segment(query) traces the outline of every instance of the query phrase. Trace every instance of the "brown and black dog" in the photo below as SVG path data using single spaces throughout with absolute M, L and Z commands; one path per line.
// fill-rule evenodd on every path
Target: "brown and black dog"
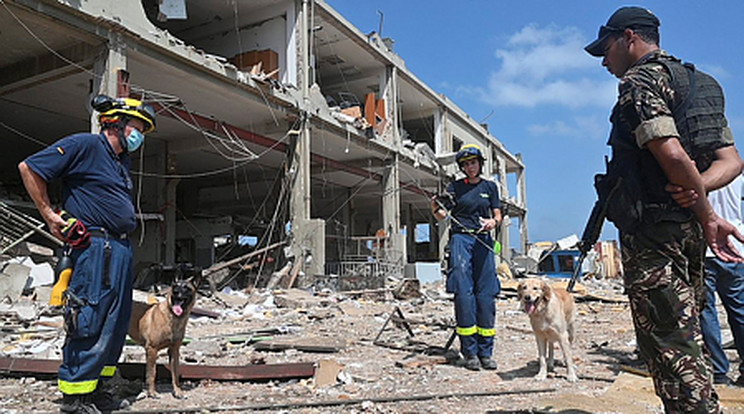
M 180 348 L 184 339 L 187 322 L 192 309 L 196 301 L 196 291 L 201 280 L 201 270 L 187 280 L 182 278 L 183 272 L 177 270 L 177 276 L 174 280 L 167 295 L 166 300 L 152 305 L 139 302 L 134 303 L 128 332 L 130 337 L 137 343 L 144 346 L 146 353 L 146 373 L 147 393 L 148 397 L 156 397 L 155 381 L 156 377 L 156 364 L 158 351 L 168 347 L 169 363 L 174 396 L 182 398 L 182 392 L 179 386 L 179 368 Z

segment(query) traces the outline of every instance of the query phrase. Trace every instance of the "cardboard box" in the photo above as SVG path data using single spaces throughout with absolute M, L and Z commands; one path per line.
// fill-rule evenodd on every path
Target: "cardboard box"
M 261 64 L 261 71 L 268 74 L 278 69 L 278 53 L 270 49 L 264 49 L 245 52 L 237 55 L 229 61 L 240 70 L 246 72 L 250 72 L 251 68 L 260 62 Z M 278 72 L 271 76 L 278 81 Z

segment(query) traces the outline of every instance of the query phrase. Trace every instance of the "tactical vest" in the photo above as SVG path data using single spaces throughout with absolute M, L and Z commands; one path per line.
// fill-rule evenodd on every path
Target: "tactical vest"
M 607 202 L 607 217 L 620 231 L 631 233 L 640 226 L 665 221 L 683 222 L 692 219 L 692 212 L 677 205 L 665 189 L 668 179 L 650 150 L 638 148 L 627 122 L 622 121 L 621 108 L 619 104 L 614 107 L 611 119 L 613 126 L 608 144 L 612 147 L 612 159 L 607 166 L 607 174 L 595 176 L 595 185 L 601 202 Z M 724 114 L 724 101 L 722 89 L 714 78 L 695 69 L 694 65 L 671 59 L 651 59 L 646 63 L 658 63 L 664 66 L 671 75 L 671 87 L 675 91 L 674 101 L 667 103 L 672 111 L 681 144 L 701 173 L 705 171 L 713 161 L 715 150 L 725 145 L 722 140 L 723 129 L 727 126 Z M 609 200 L 610 192 L 620 178 L 622 182 Z
M 724 111 L 725 102 L 722 88 L 714 78 L 707 74 L 697 70 L 692 63 L 681 63 L 677 61 L 663 59 L 656 61 L 663 65 L 671 75 L 671 84 L 675 94 L 673 113 L 676 127 L 681 138 L 680 140 L 685 150 L 696 163 L 698 170 L 702 172 L 708 169 L 713 160 L 713 152 L 722 146 L 721 138 L 723 129 L 727 127 Z

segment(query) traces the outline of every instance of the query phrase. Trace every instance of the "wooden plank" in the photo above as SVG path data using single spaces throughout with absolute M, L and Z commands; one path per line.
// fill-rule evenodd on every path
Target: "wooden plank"
M 368 123 L 373 127 L 377 125 L 375 112 L 376 108 L 376 102 L 374 93 L 369 93 L 365 96 L 364 111 L 364 116 Z
M 377 100 L 375 111 L 376 116 L 381 120 L 386 120 L 385 101 L 384 99 L 379 99 L 381 100 Z
M 305 260 L 305 256 L 303 253 L 299 260 L 295 264 L 291 272 L 290 278 L 287 284 L 287 288 L 292 288 L 298 275 L 303 263 Z
M 250 380 L 260 380 L 306 378 L 312 377 L 315 372 L 315 363 L 285 363 L 283 364 L 264 364 L 237 366 L 221 366 L 181 364 L 179 369 L 182 379 L 196 380 L 201 379 L 245 381 Z M 0 358 L 0 373 L 56 375 L 61 362 L 57 360 L 17 358 Z M 145 363 L 123 363 L 118 365 L 122 376 L 129 379 L 144 378 L 145 372 Z M 170 373 L 166 365 L 158 364 L 156 367 L 158 379 L 170 378 Z
M 315 363 L 286 363 L 282 364 L 262 364 L 239 366 L 216 366 L 194 365 L 181 365 L 179 369 L 182 379 L 206 379 L 206 378 L 218 380 L 262 380 L 279 379 L 302 378 L 308 378 L 313 376 L 315 371 Z

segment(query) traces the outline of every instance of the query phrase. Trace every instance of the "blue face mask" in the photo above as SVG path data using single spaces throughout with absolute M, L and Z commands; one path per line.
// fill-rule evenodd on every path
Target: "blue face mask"
M 126 140 L 127 148 L 128 152 L 134 152 L 140 147 L 143 142 L 144 138 L 144 134 L 137 129 L 133 128 L 129 135 L 127 136 Z

